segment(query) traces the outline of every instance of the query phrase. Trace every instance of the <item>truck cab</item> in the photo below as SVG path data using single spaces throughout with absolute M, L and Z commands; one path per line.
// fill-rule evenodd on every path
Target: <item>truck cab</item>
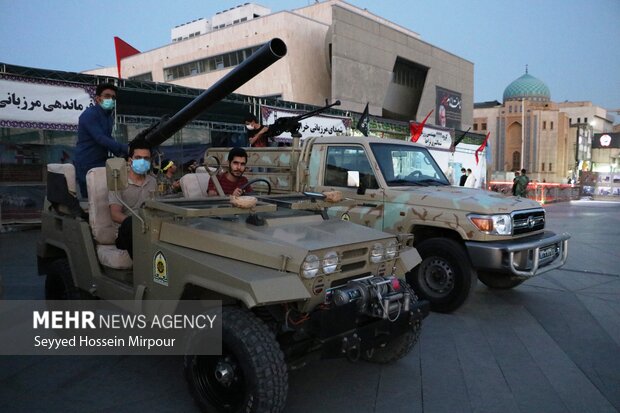
M 417 248 L 424 261 L 406 276 L 409 282 L 420 295 L 431 302 L 431 306 L 435 311 L 451 312 L 463 304 L 479 278 L 489 288 L 503 289 L 515 287 L 529 278 L 560 267 L 566 261 L 568 234 L 556 234 L 545 229 L 545 211 L 538 203 L 530 199 L 510 196 L 479 189 L 452 186 L 426 147 L 411 142 L 373 137 L 334 136 L 309 138 L 289 148 L 267 148 L 249 151 L 250 166 L 262 167 L 254 175 L 270 180 L 275 188 L 284 192 L 291 190 L 323 191 L 336 190 L 356 202 L 351 206 L 335 206 L 327 211 L 332 216 L 396 234 L 410 234 L 410 244 Z M 214 154 L 218 151 L 213 149 L 208 152 Z

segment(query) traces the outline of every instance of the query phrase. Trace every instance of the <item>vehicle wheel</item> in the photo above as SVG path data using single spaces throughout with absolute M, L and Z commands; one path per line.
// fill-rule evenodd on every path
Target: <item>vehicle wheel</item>
M 388 364 L 396 361 L 407 355 L 413 348 L 419 339 L 421 328 L 421 320 L 417 319 L 410 330 L 399 336 L 395 337 L 385 344 L 384 346 L 372 349 L 361 356 L 364 360 L 375 363 L 384 364 Z M 409 287 L 412 298 L 412 305 L 418 301 L 418 299 L 413 291 Z
M 420 242 L 416 247 L 423 260 L 419 265 L 407 274 L 407 281 L 421 298 L 429 301 L 432 311 L 447 313 L 456 310 L 465 302 L 477 281 L 476 273 L 472 266 L 463 246 L 454 240 L 443 238 L 433 238 Z
M 273 334 L 262 321 L 251 313 L 236 307 L 223 307 L 222 312 L 222 354 L 217 356 L 186 355 L 184 365 L 185 375 L 192 394 L 201 410 L 207 412 L 237 412 L 274 413 L 284 410 L 288 388 L 288 374 L 283 354 Z
M 489 288 L 494 289 L 510 289 L 515 287 L 523 283 L 526 279 L 520 279 L 509 275 L 480 272 L 479 271 L 478 276 L 479 280 Z
M 67 259 L 63 258 L 54 261 L 49 265 L 45 282 L 45 296 L 46 300 L 74 300 L 85 299 L 86 293 L 82 293 L 75 285 L 73 280 L 69 263 Z

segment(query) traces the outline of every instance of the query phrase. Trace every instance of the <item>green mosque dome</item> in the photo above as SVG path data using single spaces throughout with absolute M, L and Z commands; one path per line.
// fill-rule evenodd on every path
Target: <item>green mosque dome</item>
M 527 100 L 540 101 L 546 102 L 550 101 L 551 97 L 549 89 L 545 83 L 530 75 L 526 72 L 526 73 L 508 85 L 504 91 L 503 96 L 503 101 L 505 102 L 511 100 L 519 100 L 523 98 Z

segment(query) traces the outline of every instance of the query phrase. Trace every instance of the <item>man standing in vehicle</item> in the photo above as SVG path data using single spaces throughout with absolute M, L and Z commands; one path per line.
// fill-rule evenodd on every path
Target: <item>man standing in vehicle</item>
M 244 122 L 248 131 L 248 137 L 249 143 L 251 147 L 268 147 L 268 138 L 264 135 L 269 129 L 269 127 L 261 125 L 255 115 L 248 113 L 245 118 Z
M 157 183 L 155 178 L 149 174 L 151 166 L 151 152 L 150 147 L 145 141 L 138 141 L 131 145 L 129 152 L 130 164 L 130 168 L 128 172 L 128 185 L 126 189 L 116 192 L 110 191 L 108 197 L 109 206 L 112 219 L 115 223 L 120 224 L 116 241 L 117 248 L 126 250 L 133 259 L 132 237 L 132 217 L 127 206 L 134 210 L 138 208 L 148 199 L 154 194 L 157 189 Z
M 75 153 L 76 179 L 80 188 L 81 197 L 87 198 L 86 173 L 92 168 L 105 166 L 109 151 L 118 157 L 128 154 L 128 146 L 116 141 L 112 136 L 114 118 L 113 114 L 116 102 L 117 87 L 109 83 L 97 85 L 95 100 L 95 105 L 89 107 L 79 116 L 78 131 L 78 138 Z
M 247 160 L 247 153 L 243 148 L 235 147 L 237 148 L 232 148 L 228 155 L 228 171 L 218 175 L 217 179 L 220 184 L 225 195 L 241 196 L 244 191 L 252 192 L 252 188 L 249 186 L 243 190 L 240 188 L 248 183 L 247 178 L 243 176 L 246 168 Z M 212 178 L 208 185 L 208 196 L 217 196 L 218 194 Z

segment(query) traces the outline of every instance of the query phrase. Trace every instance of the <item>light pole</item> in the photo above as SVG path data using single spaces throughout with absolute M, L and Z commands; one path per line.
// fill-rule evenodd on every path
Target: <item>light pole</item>
M 522 134 L 521 155 L 521 169 L 525 169 L 524 161 L 525 157 L 524 155 L 525 149 L 525 110 L 524 103 L 525 99 L 523 96 L 521 99 L 522 126 Z

